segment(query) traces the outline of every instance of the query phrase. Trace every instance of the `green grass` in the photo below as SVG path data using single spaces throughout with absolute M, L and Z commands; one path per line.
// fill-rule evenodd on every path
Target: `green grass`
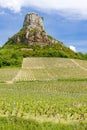
M 86 87 L 87 81 L 63 81 L 48 81 L 46 82 L 34 81 L 32 82 L 21 82 L 13 84 L 0 84 L 0 114 L 3 115 L 10 116 L 8 115 L 14 116 L 27 118 L 29 119 L 30 118 L 38 120 L 50 121 L 55 122 L 55 121 L 60 122 L 66 122 L 83 121 L 87 121 L 87 85 Z
M 26 120 L 19 118 L 13 117 L 9 117 L 7 118 L 0 118 L 0 130 L 86 130 L 87 128 L 87 127 L 86 123 L 81 123 L 81 122 L 77 124 L 77 123 L 72 124 L 70 125 L 64 124 L 58 123 L 60 124 L 54 124 L 49 122 L 39 123 L 33 120 Z

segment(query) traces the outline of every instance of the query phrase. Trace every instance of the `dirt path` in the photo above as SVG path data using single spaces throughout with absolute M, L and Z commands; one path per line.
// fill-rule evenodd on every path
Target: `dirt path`
M 86 68 L 82 66 L 73 59 L 70 60 L 77 66 L 83 70 L 87 71 L 87 69 Z

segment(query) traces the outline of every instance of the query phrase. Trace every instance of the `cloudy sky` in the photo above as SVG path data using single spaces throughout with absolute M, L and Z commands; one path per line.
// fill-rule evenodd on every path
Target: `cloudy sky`
M 25 14 L 29 12 L 35 12 L 44 17 L 44 23 L 45 29 L 47 33 L 53 36 L 57 39 L 63 42 L 64 42 L 65 45 L 69 47 L 75 51 L 79 52 L 83 52 L 83 53 L 87 52 L 87 0 L 48 0 L 50 1 L 44 0 L 0 0 L 0 45 L 3 45 L 7 40 L 10 37 L 14 34 L 18 32 L 22 27 L 24 19 Z

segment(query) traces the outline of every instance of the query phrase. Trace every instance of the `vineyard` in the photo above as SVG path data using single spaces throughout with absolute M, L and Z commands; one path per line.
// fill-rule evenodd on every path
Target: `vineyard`
M 0 69 L 0 82 L 3 82 L 10 81 L 16 76 L 19 71 L 19 69 L 17 68 L 2 68 L 4 69 Z
M 22 68 L 20 69 L 13 68 L 9 69 L 1 69 L 0 72 L 0 117 L 16 117 L 28 120 L 31 119 L 35 120 L 39 122 L 50 122 L 54 123 L 71 124 L 75 123 L 78 127 L 74 126 L 72 130 L 86 130 L 87 128 L 87 69 L 87 61 L 75 60 L 59 58 L 25 58 L 23 61 Z M 83 128 L 79 127 L 79 123 L 84 123 Z M 8 81 L 13 81 L 10 83 L 6 81 Z
M 86 68 L 87 62 L 78 60 L 73 60 L 73 61 L 69 59 L 59 58 L 49 58 L 49 61 L 48 58 L 25 58 L 23 61 L 22 69 L 20 70 L 18 74 L 14 79 L 16 81 L 34 81 L 36 80 L 41 81 L 45 80 L 44 81 L 50 80 L 67 79 L 73 79 L 71 78 L 76 79 L 80 79 L 78 78 L 82 79 L 87 78 L 87 70 Z

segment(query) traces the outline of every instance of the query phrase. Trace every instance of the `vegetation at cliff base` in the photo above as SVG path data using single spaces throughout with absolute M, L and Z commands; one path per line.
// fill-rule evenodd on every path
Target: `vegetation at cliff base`
M 31 45 L 23 44 L 24 43 L 13 44 L 9 43 L 4 46 L 1 48 L 0 49 L 0 67 L 9 66 L 14 66 L 21 67 L 22 62 L 23 58 L 28 57 L 57 57 L 68 58 L 83 59 L 87 59 L 87 56 L 81 53 L 76 53 L 72 51 L 68 48 L 64 46 L 60 41 L 58 44 L 51 45 L 47 46 Z

